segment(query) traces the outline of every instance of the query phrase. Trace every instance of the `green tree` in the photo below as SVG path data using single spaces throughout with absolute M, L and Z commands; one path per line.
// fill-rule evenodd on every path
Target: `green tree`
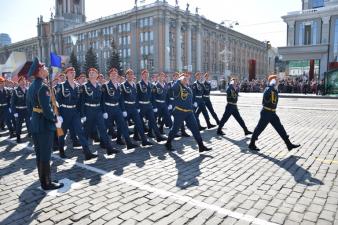
M 109 58 L 108 57 L 107 64 L 107 74 L 111 68 L 115 68 L 117 69 L 119 74 L 121 75 L 123 74 L 123 70 L 121 66 L 121 62 L 119 53 L 115 45 L 114 39 L 113 41 L 112 39 L 111 47 L 112 51 Z
M 94 52 L 92 47 L 90 47 L 85 56 L 85 61 L 84 68 L 86 72 L 87 72 L 89 68 L 97 68 L 95 69 L 99 70 L 98 62 L 97 61 L 97 57 L 95 53 Z
M 75 54 L 74 50 L 73 50 L 70 56 L 70 63 L 74 68 L 76 72 L 77 77 L 79 75 L 81 71 L 80 70 L 80 65 L 77 60 L 77 58 Z

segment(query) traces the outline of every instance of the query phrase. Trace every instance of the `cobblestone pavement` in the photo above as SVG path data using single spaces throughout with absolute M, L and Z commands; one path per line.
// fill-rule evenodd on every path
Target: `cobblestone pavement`
M 300 148 L 289 153 L 284 143 L 269 124 L 256 143 L 262 150 L 258 153 L 248 152 L 247 145 L 250 140 L 232 117 L 224 127 L 225 137 L 217 137 L 215 129 L 203 132 L 202 136 L 208 146 L 213 146 L 213 151 L 200 155 L 197 150 L 197 146 L 192 138 L 177 139 L 173 144 L 177 151 L 168 154 L 163 145 L 155 145 L 150 148 L 140 148 L 130 151 L 125 149 L 115 156 L 108 156 L 96 145 L 92 146 L 98 153 L 100 158 L 84 162 L 81 151 L 70 147 L 65 151 L 69 158 L 65 161 L 60 159 L 57 154 L 53 155 L 53 175 L 55 179 L 63 179 L 67 184 L 63 190 L 45 193 L 40 189 L 35 164 L 35 156 L 27 142 L 17 145 L 3 133 L 0 139 L 0 224 L 147 224 L 306 224 L 338 224 L 338 154 L 338 100 L 308 99 L 293 99 L 280 99 L 278 113 L 292 141 L 301 144 Z M 256 126 L 259 118 L 261 95 L 243 94 L 239 101 L 239 109 L 250 130 Z M 224 96 L 212 96 L 212 101 L 219 116 L 223 114 L 226 100 Z

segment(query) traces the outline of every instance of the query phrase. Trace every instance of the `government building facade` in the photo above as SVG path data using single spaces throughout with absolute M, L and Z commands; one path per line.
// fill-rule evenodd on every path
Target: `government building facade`
M 55 0 L 55 12 L 47 22 L 40 16 L 37 21 L 37 37 L 19 42 L 0 48 L 0 63 L 4 63 L 12 51 L 25 52 L 27 60 L 31 60 L 36 55 L 49 66 L 49 53 L 54 52 L 67 58 L 74 50 L 80 64 L 84 64 L 86 51 L 92 46 L 97 56 L 99 68 L 104 74 L 107 70 L 106 62 L 111 53 L 111 43 L 113 39 L 119 51 L 123 69 L 132 68 L 138 76 L 141 70 L 146 68 L 152 73 L 157 73 L 163 71 L 170 74 L 176 71 L 189 71 L 193 73 L 197 71 L 209 72 L 213 79 L 223 79 L 225 74 L 236 76 L 241 79 L 249 79 L 260 78 L 265 78 L 267 74 L 274 71 L 268 71 L 268 51 L 267 44 L 209 20 L 198 13 L 198 9 L 190 11 L 189 6 L 182 10 L 177 6 L 173 6 L 164 1 L 158 0 L 151 4 L 140 6 L 136 6 L 131 10 L 86 22 L 85 9 L 85 0 Z

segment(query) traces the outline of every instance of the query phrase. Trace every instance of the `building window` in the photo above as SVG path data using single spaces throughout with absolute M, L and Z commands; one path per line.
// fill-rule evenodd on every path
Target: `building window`
M 325 6 L 324 5 L 324 0 L 312 0 L 312 8 L 317 8 Z
M 154 35 L 152 30 L 150 33 L 150 41 L 153 41 L 154 39 Z
M 311 26 L 311 24 L 307 24 L 309 25 L 305 25 L 304 28 L 304 45 L 311 45 L 311 29 L 312 31 Z

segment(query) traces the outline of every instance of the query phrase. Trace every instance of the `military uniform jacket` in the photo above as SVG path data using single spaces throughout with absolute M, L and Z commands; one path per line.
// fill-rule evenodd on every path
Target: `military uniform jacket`
M 6 88 L 2 89 L 4 90 L 0 90 L 0 111 L 4 110 L 5 109 L 9 110 L 8 109 L 10 105 L 10 103 L 11 95 L 10 90 L 9 90 Z
M 210 96 L 211 89 L 211 85 L 210 81 L 206 81 L 203 83 L 204 87 L 203 98 L 209 98 Z
M 147 102 L 151 103 L 153 102 L 152 93 L 152 87 L 151 83 L 146 84 L 143 80 L 142 80 L 138 82 L 136 86 L 137 88 L 137 99 L 139 103 L 139 105 L 146 105 L 141 103 L 147 103 Z M 148 105 L 150 105 L 149 103 Z
M 173 90 L 174 84 L 178 81 L 169 81 L 171 82 L 167 83 L 167 102 L 172 105 L 174 106 L 174 99 Z
M 116 88 L 112 81 L 109 81 L 109 82 L 102 85 L 102 95 L 105 111 L 106 112 L 107 107 L 110 107 L 114 105 L 118 104 L 118 107 L 123 111 L 125 111 L 124 101 L 123 97 L 121 93 L 121 86 L 117 86 Z
M 32 112 L 31 123 L 31 133 L 41 133 L 49 131 L 55 131 L 56 129 L 55 125 L 56 117 L 52 109 L 50 102 L 50 91 L 47 85 L 42 82 L 44 81 L 40 78 L 36 78 L 32 83 L 27 92 L 27 102 L 28 112 Z M 35 111 L 32 109 L 40 109 L 40 113 Z
M 236 104 L 238 100 L 238 89 L 236 90 L 232 84 L 229 84 L 227 90 L 226 89 L 227 97 L 227 102 L 230 103 Z
M 87 107 L 93 109 L 98 109 L 104 112 L 104 108 L 102 100 L 102 92 L 101 88 L 103 88 L 97 82 L 96 87 L 90 82 L 86 82 L 81 88 L 80 106 L 81 117 L 83 117 L 85 114 L 85 110 Z M 92 107 L 92 106 L 96 106 L 97 107 Z
M 11 107 L 12 113 L 16 113 L 18 109 L 19 110 L 25 110 L 27 109 L 26 98 L 27 90 L 24 91 L 20 88 L 22 87 L 18 87 L 14 89 L 13 92 L 11 99 Z
M 173 90 L 174 101 L 175 109 L 177 109 L 180 111 L 185 110 L 192 111 L 193 109 L 193 94 L 191 89 L 190 88 L 190 87 L 182 85 L 180 81 L 177 81 L 172 88 Z
M 154 104 L 159 104 L 164 103 L 168 104 L 169 103 L 168 100 L 167 95 L 168 97 L 168 85 L 164 83 L 162 87 L 162 84 L 159 82 L 157 82 L 154 86 L 153 84 L 152 90 L 153 96 L 153 100 Z
M 57 84 L 56 93 L 56 98 L 60 108 L 61 108 L 62 111 L 62 108 L 72 108 L 77 110 L 80 111 L 80 103 L 81 87 L 77 84 L 75 83 L 74 89 L 73 89 L 68 81 L 65 81 L 65 82 L 58 85 Z
M 266 108 L 275 110 L 277 108 L 278 100 L 278 91 L 273 87 L 275 86 L 268 86 L 265 90 L 263 95 L 263 99 L 262 103 L 263 107 L 267 107 Z
M 204 89 L 204 85 L 198 81 L 195 81 L 192 86 L 193 96 L 193 102 L 195 102 L 199 103 L 203 101 L 203 100 L 202 96 L 203 98 Z
M 127 81 L 125 81 L 125 82 L 121 84 L 120 88 L 122 96 L 124 100 L 125 106 L 132 106 L 137 108 L 138 110 L 139 108 L 139 106 L 137 94 L 136 86 L 134 83 L 133 85 L 131 84 Z

